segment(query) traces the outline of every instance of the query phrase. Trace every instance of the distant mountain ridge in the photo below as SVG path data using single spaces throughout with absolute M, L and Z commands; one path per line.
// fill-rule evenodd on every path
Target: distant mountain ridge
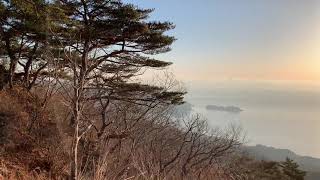
M 244 148 L 248 155 L 258 160 L 277 161 L 284 161 L 286 157 L 287 157 L 297 162 L 304 171 L 307 171 L 307 175 L 306 179 L 309 180 L 320 180 L 320 159 L 306 156 L 302 156 L 298 155 L 292 151 L 287 149 L 279 149 L 262 145 L 258 145 L 254 146 L 247 146 Z
M 244 111 L 240 108 L 235 106 L 223 106 L 211 105 L 207 105 L 206 108 L 208 110 L 221 111 L 233 113 L 241 113 L 239 112 Z

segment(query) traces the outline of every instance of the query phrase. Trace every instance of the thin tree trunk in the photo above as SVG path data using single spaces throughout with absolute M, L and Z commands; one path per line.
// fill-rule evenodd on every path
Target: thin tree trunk
M 74 98 L 74 107 L 73 105 L 74 115 L 73 119 L 74 123 L 73 125 L 74 127 L 74 134 L 72 146 L 72 154 L 71 171 L 71 179 L 73 180 L 77 180 L 78 178 L 78 154 L 79 136 L 79 125 L 81 112 L 80 111 L 80 105 L 79 90 L 78 88 L 74 88 L 75 93 Z M 75 84 L 77 84 L 77 80 L 75 80 Z
M 15 72 L 16 68 L 17 62 L 16 60 L 11 60 L 9 71 L 9 78 L 8 80 L 10 89 L 11 88 L 13 88 L 13 84 Z
M 13 81 L 15 73 L 16 68 L 18 61 L 14 53 L 11 48 L 10 42 L 10 38 L 9 37 L 5 37 L 6 49 L 8 52 L 8 53 L 10 60 L 10 65 L 9 69 L 8 78 L 9 87 L 12 88 L 13 86 Z
M 71 180 L 77 180 L 78 178 L 78 153 L 79 135 L 79 125 L 81 112 L 80 111 L 80 90 L 78 90 L 82 87 L 78 87 L 79 83 L 78 84 L 79 80 L 77 78 L 77 74 L 76 67 L 77 69 L 76 61 L 73 68 L 74 77 L 73 81 L 74 87 L 73 86 L 74 91 L 73 108 L 73 124 L 71 124 L 74 128 L 74 134 L 72 146 L 71 167 Z
M 78 178 L 78 151 L 79 137 L 78 139 L 79 135 L 79 124 L 77 119 L 75 123 L 75 128 L 73 143 L 72 154 L 71 171 L 71 180 L 77 180 Z

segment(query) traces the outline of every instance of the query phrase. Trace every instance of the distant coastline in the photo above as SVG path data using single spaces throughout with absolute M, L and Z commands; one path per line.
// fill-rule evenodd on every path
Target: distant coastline
M 206 108 L 207 110 L 214 111 L 220 111 L 234 113 L 239 113 L 243 111 L 241 108 L 234 106 L 223 106 L 211 105 L 207 105 Z

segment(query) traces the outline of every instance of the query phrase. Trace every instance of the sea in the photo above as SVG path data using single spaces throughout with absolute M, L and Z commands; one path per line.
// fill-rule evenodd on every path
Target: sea
M 314 82 L 272 81 L 254 81 L 232 80 L 196 83 L 186 83 L 188 94 L 185 100 L 192 105 L 193 113 L 198 113 L 207 120 L 210 127 L 215 128 L 227 129 L 231 125 L 235 125 L 241 127 L 245 138 L 244 142 L 248 145 L 253 145 L 260 144 L 283 149 L 289 149 L 300 155 L 320 158 L 320 86 Z M 229 106 L 240 107 L 243 111 L 238 113 L 221 111 L 210 110 L 206 109 L 206 105 Z

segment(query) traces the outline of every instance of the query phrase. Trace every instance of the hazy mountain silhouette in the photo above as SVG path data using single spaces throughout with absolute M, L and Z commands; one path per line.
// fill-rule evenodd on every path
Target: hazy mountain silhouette
M 211 105 L 207 105 L 206 108 L 207 110 L 220 111 L 232 113 L 241 113 L 239 112 L 244 111 L 240 108 L 235 106 L 225 106 Z

